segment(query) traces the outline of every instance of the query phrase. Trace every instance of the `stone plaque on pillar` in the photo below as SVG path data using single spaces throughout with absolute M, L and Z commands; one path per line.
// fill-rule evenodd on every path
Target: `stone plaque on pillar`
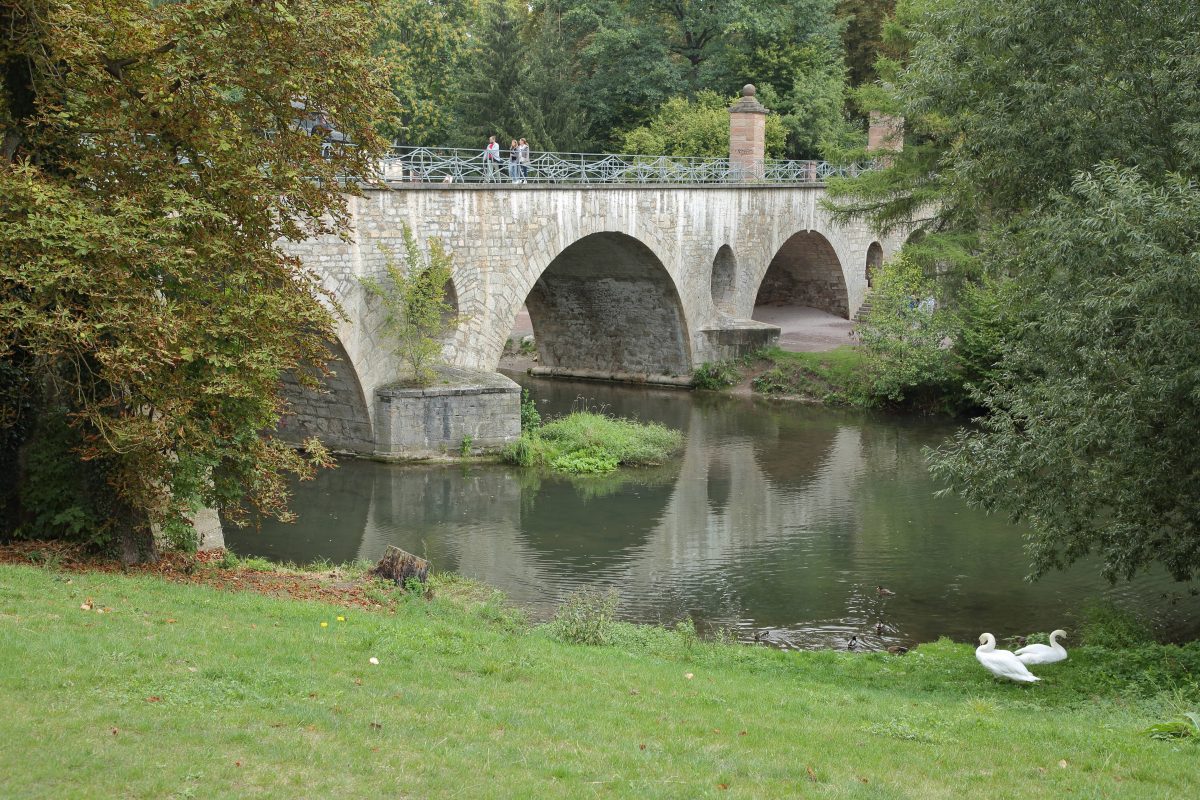
M 747 84 L 742 91 L 742 97 L 729 108 L 730 116 L 730 168 L 734 176 L 741 180 L 756 180 L 764 177 L 765 144 L 765 124 L 768 111 L 755 97 L 756 89 L 752 84 Z

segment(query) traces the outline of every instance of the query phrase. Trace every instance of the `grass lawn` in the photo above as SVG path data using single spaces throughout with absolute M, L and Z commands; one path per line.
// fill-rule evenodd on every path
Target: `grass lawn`
M 1200 647 L 1140 649 L 1135 655 L 1078 647 L 1066 663 L 1040 668 L 1044 682 L 1029 686 L 994 682 L 975 662 L 971 647 L 942 641 L 904 655 L 800 652 L 698 642 L 692 634 L 631 626 L 613 626 L 609 646 L 581 646 L 555 640 L 547 627 L 530 626 L 480 589 L 443 578 L 432 600 L 406 595 L 391 614 L 165 581 L 158 577 L 0 565 L 0 794 L 4 797 L 95 797 L 728 798 L 1196 797 L 1200 792 L 1200 739 L 1152 740 L 1138 731 L 1198 707 Z

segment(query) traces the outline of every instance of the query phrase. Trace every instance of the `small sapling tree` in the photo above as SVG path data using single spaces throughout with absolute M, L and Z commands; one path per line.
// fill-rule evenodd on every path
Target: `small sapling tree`
M 383 303 L 386 315 L 383 329 L 396 343 L 396 352 L 409 369 L 411 382 L 419 386 L 428 386 L 436 376 L 432 368 L 442 351 L 444 336 L 457 325 L 459 318 L 446 298 L 446 287 L 452 276 L 452 260 L 440 241 L 434 238 L 428 239 L 429 253 L 427 258 L 421 251 L 411 230 L 406 225 L 403 230 L 404 246 L 404 264 L 398 263 L 393 252 L 387 252 L 386 277 L 382 280 L 369 277 L 362 279 L 362 284 L 369 294 Z

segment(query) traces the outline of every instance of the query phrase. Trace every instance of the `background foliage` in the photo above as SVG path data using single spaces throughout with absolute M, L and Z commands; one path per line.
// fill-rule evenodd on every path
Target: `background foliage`
M 954 319 L 954 359 L 984 417 L 932 456 L 934 469 L 970 501 L 1026 521 L 1033 530 L 1028 546 L 1036 575 L 1096 552 L 1108 577 L 1129 577 L 1157 563 L 1182 581 L 1200 572 L 1195 477 L 1198 472 L 1186 430 L 1195 428 L 1200 377 L 1194 358 L 1198 309 L 1196 188 L 1200 172 L 1200 10 L 1193 4 L 1105 0 L 1074 7 L 1046 0 L 900 0 L 894 22 L 883 25 L 883 56 L 875 63 L 881 82 L 855 94 L 862 106 L 905 116 L 906 144 L 887 169 L 831 185 L 836 215 L 914 233 L 904 257 L 921 269 Z M 886 347 L 901 347 L 909 335 L 897 330 L 882 339 Z

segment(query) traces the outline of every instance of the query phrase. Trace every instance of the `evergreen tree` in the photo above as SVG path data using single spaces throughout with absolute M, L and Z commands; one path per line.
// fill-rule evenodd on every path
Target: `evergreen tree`
M 589 139 L 587 114 L 578 85 L 577 66 L 573 55 L 564 42 L 560 9 L 549 3 L 540 12 L 531 16 L 527 29 L 528 53 L 522 65 L 519 90 L 517 94 L 517 113 L 521 133 L 535 150 L 566 152 L 593 150 L 593 142 Z
M 484 148 L 488 136 L 495 135 L 502 149 L 507 148 L 510 140 L 521 136 L 522 123 L 518 110 L 525 53 L 521 35 L 527 12 L 524 7 L 508 0 L 490 0 L 482 7 L 476 47 L 467 57 L 454 105 L 457 123 L 449 137 L 449 145 Z

